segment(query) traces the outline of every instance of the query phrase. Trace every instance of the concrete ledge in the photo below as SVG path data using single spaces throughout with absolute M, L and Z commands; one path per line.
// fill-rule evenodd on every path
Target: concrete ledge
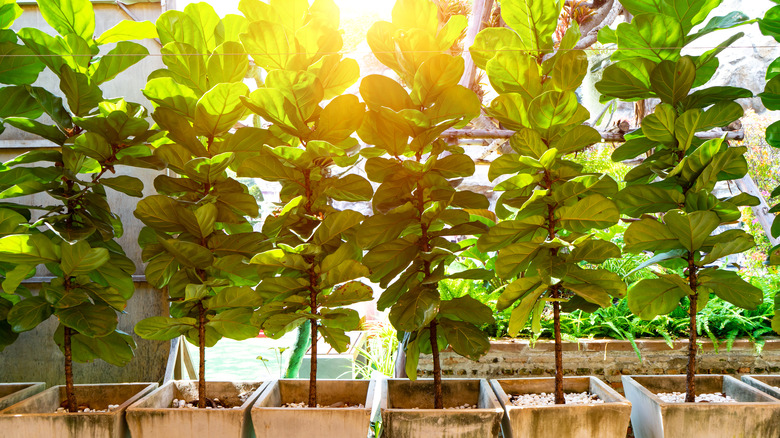
M 638 357 L 630 342 L 610 339 L 589 339 L 576 342 L 565 342 L 563 354 L 565 374 L 569 376 L 595 376 L 617 388 L 621 387 L 620 376 L 635 374 L 685 374 L 687 362 L 687 340 L 676 341 L 671 349 L 663 340 L 653 339 L 636 340 L 642 359 Z M 540 340 L 532 347 L 527 340 L 509 339 L 492 340 L 490 351 L 477 362 L 461 357 L 448 349 L 440 355 L 445 378 L 465 378 L 549 377 L 554 375 L 553 343 L 548 340 Z M 708 340 L 701 341 L 696 371 L 701 374 L 780 374 L 780 338 L 766 338 L 761 354 L 757 354 L 754 343 L 746 339 L 736 340 L 728 352 L 725 343 L 720 343 L 717 354 L 712 342 Z M 432 377 L 432 363 L 430 355 L 424 355 L 420 357 L 418 369 L 420 376 Z

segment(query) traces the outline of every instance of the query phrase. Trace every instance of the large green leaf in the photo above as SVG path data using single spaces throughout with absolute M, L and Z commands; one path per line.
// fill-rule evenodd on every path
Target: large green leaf
M 243 47 L 240 43 L 233 41 L 227 41 L 216 48 L 214 52 L 209 57 L 207 63 L 207 70 L 210 84 L 240 82 L 246 77 L 249 66 L 248 57 Z
M 440 304 L 439 316 L 454 320 L 458 320 L 477 325 L 493 323 L 494 319 L 492 312 L 488 306 L 469 296 L 465 296 L 443 301 Z
M 647 213 L 654 213 L 665 212 L 672 209 L 680 208 L 684 205 L 685 199 L 684 195 L 678 191 L 650 185 L 633 185 L 627 187 L 622 190 L 615 196 L 615 200 L 621 212 L 629 216 L 637 218 Z
M 32 297 L 23 300 L 13 306 L 7 315 L 7 320 L 13 331 L 17 333 L 32 330 L 52 315 L 53 310 L 50 304 L 42 297 Z
M 566 206 L 559 209 L 556 215 L 564 228 L 576 232 L 585 232 L 594 228 L 606 228 L 616 223 L 619 219 L 620 214 L 615 204 L 610 200 L 599 194 L 593 194 L 582 199 L 570 206 Z
M 681 244 L 689 251 L 694 251 L 698 250 L 709 236 L 720 224 L 716 213 L 708 211 L 698 211 L 687 214 L 678 210 L 674 210 L 664 215 L 664 221 L 669 231 L 678 238 Z
M 65 95 L 71 112 L 77 116 L 83 117 L 88 115 L 103 99 L 102 90 L 95 84 L 90 83 L 89 78 L 84 74 L 75 71 L 67 65 L 63 65 L 60 71 L 61 80 L 60 83 L 60 88 Z
M 754 286 L 740 277 L 736 272 L 713 268 L 709 268 L 701 271 L 699 277 L 700 283 L 700 287 L 706 288 L 714 293 L 720 298 L 744 309 L 753 310 L 757 308 L 763 301 L 763 294 L 762 290 Z
M 80 363 L 87 363 L 99 359 L 116 366 L 124 366 L 130 362 L 134 357 L 133 350 L 136 346 L 132 336 L 119 330 L 115 330 L 105 336 L 92 338 L 78 333 L 71 336 L 71 350 L 73 361 Z M 60 324 L 54 334 L 54 339 L 63 354 L 64 354 L 63 324 Z
M 74 244 L 64 243 L 60 246 L 62 255 L 60 266 L 63 272 L 67 276 L 74 276 L 82 274 L 86 274 L 97 269 L 104 264 L 109 261 L 109 254 L 107 249 L 103 248 L 91 248 L 89 244 L 83 240 Z
M 149 53 L 147 49 L 142 45 L 135 43 L 122 41 L 117 44 L 115 48 L 110 51 L 100 59 L 91 77 L 91 83 L 98 85 L 113 79 L 120 73 L 126 70 L 146 57 Z
M 625 251 L 635 253 L 646 251 L 666 251 L 684 248 L 676 235 L 671 232 L 667 226 L 654 219 L 645 218 L 630 224 L 624 235 L 625 247 Z
M 45 67 L 45 64 L 39 60 L 29 48 L 11 42 L 5 41 L 0 43 L 0 83 L 8 84 L 25 85 L 34 83 L 41 72 Z
M 389 316 L 389 320 L 397 330 L 404 331 L 416 331 L 430 323 L 436 316 L 439 310 L 440 300 L 438 292 L 434 289 L 425 287 L 421 287 L 410 291 L 403 295 L 391 309 Z
M 66 36 L 72 33 L 77 35 L 85 40 L 92 40 L 95 28 L 95 16 L 91 1 L 87 0 L 40 0 L 38 4 L 41 14 L 48 24 L 52 26 L 60 35 Z
M 117 323 L 117 316 L 114 310 L 107 305 L 99 304 L 84 303 L 77 306 L 56 310 L 55 314 L 59 319 L 61 323 L 88 337 L 99 337 L 108 335 L 116 329 Z
M 553 1 L 535 0 L 504 0 L 501 5 L 501 15 L 503 19 L 519 36 L 522 43 L 522 48 L 530 50 L 543 51 L 551 49 L 553 44 L 552 35 L 557 28 L 559 15 L 562 7 L 562 2 L 558 0 Z
M 619 50 L 613 54 L 613 59 L 618 60 L 637 58 L 643 58 L 657 62 L 667 60 L 676 61 L 680 56 L 680 51 L 685 42 L 685 33 L 680 23 L 670 16 L 658 14 L 641 14 L 634 17 L 630 23 L 622 23 L 618 25 L 616 32 Z
M 484 355 L 490 348 L 490 341 L 488 335 L 472 323 L 460 321 L 454 321 L 448 318 L 442 318 L 438 321 L 445 338 L 455 352 L 465 357 L 475 360 Z
M 662 61 L 652 72 L 650 78 L 651 88 L 655 93 L 663 102 L 674 106 L 679 102 L 686 98 L 695 80 L 696 68 L 690 57 L 683 57 L 675 62 L 669 61 Z
M 229 130 L 245 115 L 245 109 L 241 100 L 249 91 L 247 86 L 241 82 L 235 83 L 221 83 L 216 85 L 208 91 L 198 100 L 195 110 L 195 121 L 194 126 L 196 133 L 212 138 Z
M 248 339 L 257 337 L 260 328 L 252 322 L 253 309 L 249 308 L 236 308 L 230 309 L 217 313 L 207 324 L 212 327 L 223 336 L 231 339 L 240 340 Z
M 196 318 L 172 318 L 157 316 L 144 319 L 136 323 L 134 330 L 136 334 L 145 339 L 154 340 L 169 340 L 180 336 L 196 326 L 197 322 Z
M 656 65 L 653 61 L 641 58 L 620 61 L 610 65 L 604 69 L 601 80 L 595 84 L 595 88 L 602 94 L 601 101 L 604 102 L 616 98 L 627 101 L 633 101 L 646 99 L 654 96 L 651 86 L 650 74 Z
M 148 21 L 123 20 L 104 32 L 95 40 L 98 45 L 123 42 L 124 41 L 149 39 L 158 37 L 158 33 L 154 24 Z
M 61 256 L 60 247 L 52 243 L 49 238 L 41 234 L 19 234 L 15 235 L 10 235 L 0 238 L 0 255 L 4 262 L 26 264 L 37 264 L 44 263 L 59 262 Z
M 313 238 L 313 242 L 318 245 L 322 245 L 337 237 L 348 230 L 360 224 L 364 218 L 362 214 L 352 210 L 345 210 L 332 213 L 324 219 L 314 234 Z
M 627 300 L 629 307 L 634 314 L 645 320 L 650 320 L 659 315 L 667 314 L 673 310 L 678 306 L 681 299 L 687 295 L 686 291 L 679 287 L 676 283 L 664 278 L 659 278 L 655 279 L 643 279 L 633 285 L 628 291 L 628 296 Z
M 207 248 L 195 243 L 173 239 L 160 239 L 159 241 L 168 252 L 175 257 L 180 264 L 187 267 L 201 269 L 205 269 L 211 266 L 213 262 L 213 255 Z
M 541 73 L 539 65 L 534 58 L 530 57 L 526 52 L 518 51 L 506 51 L 498 52 L 487 64 L 487 72 L 492 86 L 499 93 L 519 93 L 526 99 L 530 101 L 540 94 L 542 89 Z
M 486 70 L 487 63 L 500 50 L 519 49 L 523 49 L 523 43 L 518 34 L 510 29 L 503 27 L 488 27 L 479 32 L 476 37 L 473 45 L 468 49 L 475 64 L 481 69 Z

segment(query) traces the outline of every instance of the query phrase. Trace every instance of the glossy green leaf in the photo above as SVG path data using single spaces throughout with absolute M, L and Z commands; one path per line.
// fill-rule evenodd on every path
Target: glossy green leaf
M 153 23 L 146 21 L 123 20 L 104 32 L 95 40 L 98 45 L 123 42 L 124 41 L 150 39 L 158 37 L 157 29 Z
M 73 33 L 86 40 L 92 40 L 95 28 L 95 21 L 92 3 L 88 0 L 42 0 L 38 4 L 41 14 L 48 24 L 52 26 L 57 32 L 64 36 Z
M 153 340 L 169 340 L 180 336 L 193 328 L 197 323 L 196 318 L 173 318 L 158 316 L 144 319 L 136 323 L 134 330 L 136 334 L 144 339 Z
M 688 294 L 675 283 L 665 278 L 658 278 L 656 279 L 643 279 L 633 285 L 628 291 L 628 305 L 632 312 L 644 320 L 650 320 L 657 316 L 666 314 L 677 308 L 681 299 Z
M 7 320 L 13 331 L 18 333 L 31 330 L 47 319 L 52 315 L 53 310 L 50 304 L 46 300 L 41 297 L 31 297 L 23 300 L 13 306 L 7 315 Z
M 430 323 L 436 315 L 439 309 L 440 301 L 439 295 L 435 289 L 427 288 L 423 287 L 410 291 L 402 296 L 396 304 L 392 307 L 389 315 L 389 319 L 393 326 L 400 330 L 409 331 L 416 331 Z
M 63 325 L 67 326 L 88 337 L 99 337 L 108 335 L 116 329 L 117 323 L 117 316 L 115 311 L 110 307 L 105 305 L 99 304 L 84 303 L 77 306 L 56 310 L 55 314 Z

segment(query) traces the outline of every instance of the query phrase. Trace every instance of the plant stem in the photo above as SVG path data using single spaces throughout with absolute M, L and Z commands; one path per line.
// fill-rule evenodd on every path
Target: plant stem
M 71 349 L 72 343 L 71 338 L 72 334 L 72 330 L 70 327 L 64 326 L 63 333 L 63 344 L 65 360 L 64 371 L 65 369 L 66 391 L 67 410 L 72 413 L 78 412 L 78 407 L 75 392 L 72 364 L 72 353 Z
M 441 371 L 439 351 L 437 337 L 437 322 L 435 318 L 429 325 L 430 335 L 430 342 L 432 350 L 433 368 L 434 390 L 434 409 L 443 409 L 443 403 L 441 379 Z
M 560 319 L 560 302 L 556 300 L 553 302 L 554 324 L 554 337 L 555 345 L 554 349 L 556 373 L 555 374 L 555 404 L 565 404 L 565 401 L 563 387 L 563 371 L 562 348 L 561 328 Z M 558 286 L 552 286 L 552 298 L 556 299 L 560 298 Z
M 317 321 L 313 319 L 311 322 L 311 352 L 309 386 L 309 395 L 308 406 L 314 409 L 317 405 L 317 389 L 316 385 L 317 373 L 317 329 L 318 325 Z M 316 290 L 311 290 L 310 296 L 313 312 L 316 316 Z
M 198 322 L 198 333 L 199 355 L 199 372 L 198 395 L 198 408 L 202 409 L 206 408 L 206 390 L 205 367 L 205 349 L 206 337 L 205 316 L 206 312 L 201 302 L 198 306 L 199 317 Z
M 688 275 L 689 285 L 693 293 L 689 296 L 690 304 L 689 315 L 690 315 L 689 338 L 688 353 L 687 376 L 686 375 L 687 384 L 685 400 L 686 403 L 695 403 L 695 382 L 697 343 L 697 323 L 696 325 L 698 295 L 697 290 L 698 283 L 697 278 L 697 266 L 695 265 L 693 253 L 689 253 L 688 262 Z

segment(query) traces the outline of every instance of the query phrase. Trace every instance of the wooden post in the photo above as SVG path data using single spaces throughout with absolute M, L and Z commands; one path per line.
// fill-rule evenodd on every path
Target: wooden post
M 469 50 L 470 46 L 474 43 L 476 36 L 482 28 L 484 23 L 489 20 L 493 6 L 494 0 L 474 0 L 472 10 L 466 35 L 463 42 L 464 48 L 463 56 L 465 63 L 464 73 L 459 83 L 463 86 L 470 89 L 473 85 L 476 75 L 476 67 L 470 54 Z
M 737 188 L 741 191 L 756 197 L 760 200 L 760 204 L 758 206 L 752 207 L 753 212 L 761 225 L 772 247 L 780 244 L 780 239 L 773 237 L 771 233 L 771 227 L 775 217 L 772 213 L 768 213 L 770 208 L 761 193 L 756 184 L 750 175 L 746 174 L 743 178 L 735 181 Z

